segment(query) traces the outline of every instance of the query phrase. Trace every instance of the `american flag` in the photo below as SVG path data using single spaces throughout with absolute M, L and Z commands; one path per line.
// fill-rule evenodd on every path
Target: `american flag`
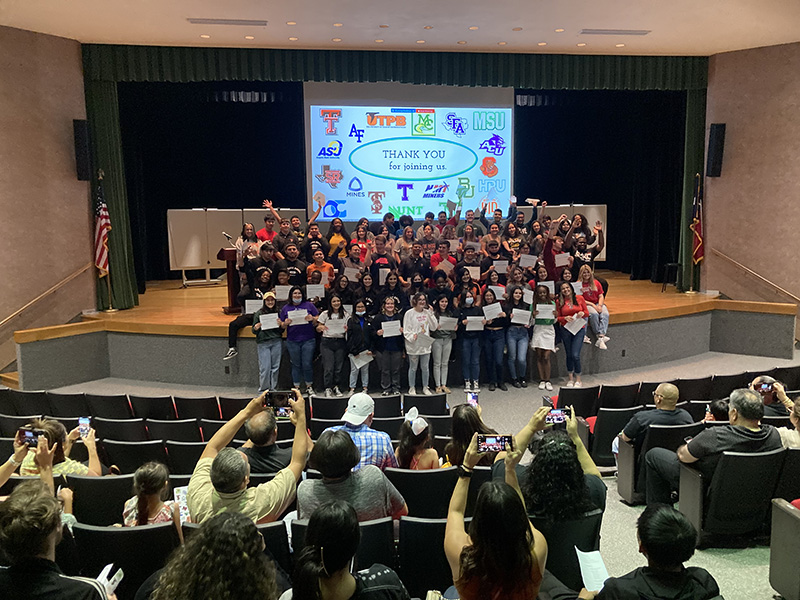
M 112 228 L 107 206 L 104 199 L 104 195 L 102 185 L 102 178 L 99 177 L 96 190 L 95 221 L 95 264 L 99 272 L 99 277 L 101 278 L 108 275 L 109 266 L 108 251 L 108 233 Z
M 693 208 L 692 221 L 690 225 L 690 229 L 693 233 L 692 242 L 692 259 L 695 265 L 701 262 L 704 257 L 703 230 L 702 207 L 703 207 L 701 179 L 699 174 L 696 174 L 693 201 Z

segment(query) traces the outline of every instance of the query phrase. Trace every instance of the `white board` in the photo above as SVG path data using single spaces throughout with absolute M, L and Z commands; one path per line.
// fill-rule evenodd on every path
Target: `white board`
M 170 270 L 195 269 L 203 269 L 207 268 L 208 246 L 208 241 L 206 225 L 206 211 L 202 209 L 171 209 L 167 211 Z
M 221 248 L 231 246 L 222 233 L 224 231 L 233 237 L 232 243 L 236 244 L 236 239 L 240 237 L 243 224 L 242 209 L 206 209 L 206 227 L 208 243 L 207 254 L 208 266 L 211 268 L 226 268 L 225 262 L 217 260 L 216 256 Z

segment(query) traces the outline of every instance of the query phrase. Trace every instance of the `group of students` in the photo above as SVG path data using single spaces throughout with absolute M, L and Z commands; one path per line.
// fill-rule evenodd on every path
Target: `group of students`
M 490 223 L 484 212 L 466 211 L 465 223 L 456 229 L 462 212 L 427 214 L 424 223 L 415 230 L 412 218 L 404 214 L 397 223 L 389 212 L 379 224 L 361 218 L 351 236 L 341 219 L 333 219 L 325 236 L 315 221 L 319 208 L 303 230 L 299 219 L 282 219 L 269 202 L 265 228 L 257 231 L 247 222 L 237 243 L 242 289 L 239 297 L 244 312 L 230 324 L 227 359 L 235 357 L 238 332 L 249 325 L 257 338 L 261 390 L 276 389 L 284 341 L 290 357 L 293 384 L 313 393 L 313 361 L 319 348 L 324 370 L 324 394 L 340 396 L 348 389 L 352 392 L 369 387 L 369 362 L 378 359 L 383 394 L 400 393 L 400 371 L 408 357 L 408 393 L 417 393 L 417 371 L 421 371 L 421 393 L 448 392 L 448 364 L 454 339 L 460 340 L 464 391 L 479 391 L 481 356 L 489 389 L 507 390 L 505 368 L 514 387 L 526 387 L 528 347 L 536 350 L 539 388 L 551 391 L 550 358 L 560 340 L 566 349 L 567 387 L 581 385 L 581 350 L 590 327 L 596 334 L 596 347 L 606 350 L 608 321 L 604 285 L 593 274 L 594 261 L 605 245 L 601 221 L 590 229 L 583 214 L 550 220 L 534 202 L 533 216 L 526 222 L 513 197 L 506 217 L 496 209 Z M 433 386 L 430 381 L 431 356 L 433 360 Z

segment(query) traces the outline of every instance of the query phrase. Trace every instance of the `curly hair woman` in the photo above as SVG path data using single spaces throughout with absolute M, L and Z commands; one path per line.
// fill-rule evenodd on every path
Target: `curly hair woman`
M 216 515 L 207 521 L 171 557 L 161 574 L 152 595 L 152 600 L 194 600 L 198 598 L 213 598 L 217 600 L 239 600 L 246 598 L 274 600 L 278 597 L 275 566 L 264 553 L 264 539 L 252 521 L 240 513 L 225 512 Z

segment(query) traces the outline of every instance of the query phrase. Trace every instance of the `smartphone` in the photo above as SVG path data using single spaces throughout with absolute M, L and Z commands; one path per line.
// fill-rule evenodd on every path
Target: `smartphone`
M 567 414 L 564 409 L 556 409 L 554 408 L 546 415 L 545 420 L 545 424 L 557 424 L 566 422 Z
M 87 437 L 90 431 L 90 417 L 79 417 L 78 425 L 80 437 L 83 439 Z
M 268 393 L 265 406 L 271 407 L 273 410 L 276 418 L 281 419 L 287 419 L 290 417 L 291 409 L 288 403 L 290 392 L 280 391 L 271 392 Z
M 479 453 L 496 452 L 505 451 L 507 443 L 513 450 L 513 435 L 483 435 L 479 434 L 477 440 L 477 450 Z
M 25 428 L 20 428 L 19 431 L 22 436 L 22 444 L 28 444 L 28 448 L 36 448 L 38 445 L 38 437 L 45 434 L 44 430 Z
M 772 384 L 767 383 L 763 383 L 761 384 L 760 385 L 760 390 L 762 393 L 766 393 L 772 391 L 773 387 Z
M 479 395 L 478 392 L 466 392 L 466 402 L 470 405 L 474 407 L 478 407 L 478 399 Z

